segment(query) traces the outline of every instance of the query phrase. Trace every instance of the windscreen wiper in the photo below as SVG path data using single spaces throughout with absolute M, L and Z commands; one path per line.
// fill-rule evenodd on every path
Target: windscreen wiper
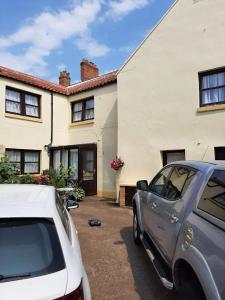
M 20 273 L 16 274 L 2 275 L 0 273 L 0 281 L 7 279 L 19 278 L 24 277 L 30 277 L 31 275 L 31 273 Z

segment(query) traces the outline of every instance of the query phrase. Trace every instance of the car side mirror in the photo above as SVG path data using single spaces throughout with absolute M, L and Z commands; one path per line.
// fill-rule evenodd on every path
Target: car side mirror
M 79 203 L 73 200 L 69 199 L 67 201 L 66 207 L 69 211 L 69 209 L 74 209 L 79 208 Z
M 138 180 L 136 184 L 137 190 L 148 191 L 148 181 L 146 180 L 140 180 L 139 182 Z

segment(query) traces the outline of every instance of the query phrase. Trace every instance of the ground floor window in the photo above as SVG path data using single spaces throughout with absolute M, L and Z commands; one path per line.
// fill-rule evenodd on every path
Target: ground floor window
M 55 170 L 62 166 L 66 168 L 72 168 L 75 174 L 75 177 L 78 177 L 78 149 L 72 148 L 58 148 L 52 150 L 52 168 Z
M 160 152 L 162 153 L 163 166 L 164 166 L 175 161 L 178 161 L 185 160 L 185 150 L 173 150 L 169 151 L 164 151 Z
M 215 154 L 215 159 L 218 160 L 225 160 L 225 147 L 216 147 L 214 148 Z
M 6 149 L 6 155 L 11 163 L 14 164 L 18 174 L 36 174 L 40 173 L 40 151 L 38 150 L 32 150 L 10 149 Z

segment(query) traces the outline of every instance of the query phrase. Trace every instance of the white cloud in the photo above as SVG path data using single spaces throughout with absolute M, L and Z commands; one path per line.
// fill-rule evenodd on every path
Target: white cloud
M 150 1 L 152 2 L 152 0 L 119 0 L 111 0 L 113 1 L 109 1 L 109 9 L 106 14 L 107 18 L 109 16 L 116 20 L 122 18 L 131 12 L 137 9 L 140 9 L 144 7 L 150 3 Z
M 92 37 L 91 33 L 92 25 L 100 20 L 102 14 L 106 23 L 109 17 L 115 21 L 125 16 L 134 10 L 142 8 L 153 0 L 67 0 L 71 7 L 66 10 L 52 11 L 44 11 L 34 18 L 26 19 L 24 25 L 12 34 L 7 36 L 0 36 L 0 64 L 7 66 L 14 69 L 34 74 L 39 76 L 46 77 L 50 76 L 47 63 L 47 58 L 54 50 L 57 55 L 58 51 L 62 51 L 63 42 L 69 39 L 73 39 L 76 47 L 85 52 L 88 57 L 98 57 L 107 55 L 111 49 L 106 45 L 100 43 Z
M 107 46 L 99 43 L 98 41 L 87 35 L 84 35 L 75 41 L 75 42 L 79 49 L 85 51 L 90 58 L 99 57 L 101 57 L 107 55 L 110 51 L 111 49 Z

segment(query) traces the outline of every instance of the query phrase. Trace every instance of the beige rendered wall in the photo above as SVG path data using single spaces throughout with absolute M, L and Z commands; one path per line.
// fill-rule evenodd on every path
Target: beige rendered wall
M 26 149 L 41 150 L 41 169 L 49 168 L 49 159 L 47 151 L 44 149 L 44 145 L 50 144 L 51 124 L 51 93 L 28 85 L 4 78 L 0 78 L 0 149 L 9 148 Z M 5 90 L 6 86 L 12 87 L 37 94 L 41 96 L 41 119 L 38 119 L 20 116 L 5 113 Z M 54 107 L 54 126 L 53 145 L 60 144 L 68 144 L 68 108 L 67 97 L 55 94 L 53 95 Z M 2 149 L 0 152 L 4 152 Z
M 135 184 L 138 179 L 150 179 L 162 166 L 162 161 L 160 150 L 167 150 L 186 149 L 186 159 L 201 160 L 214 160 L 214 146 L 225 146 L 225 109 L 198 113 L 199 103 L 199 87 L 198 72 L 225 66 L 225 0 L 203 0 L 199 1 L 187 0 L 179 0 L 165 18 L 146 40 L 120 72 L 118 76 L 118 155 L 126 162 L 117 179 L 119 184 Z
M 115 171 L 110 168 L 110 161 L 116 156 L 117 150 L 117 97 L 116 84 L 111 84 L 104 87 L 92 90 L 69 97 L 69 102 L 77 101 L 89 97 L 94 96 L 94 112 L 95 116 L 93 121 L 74 123 L 70 123 L 69 128 L 69 144 L 78 144 L 97 143 L 97 188 L 99 196 L 115 197 Z M 70 107 L 69 116 L 71 122 L 71 105 Z

